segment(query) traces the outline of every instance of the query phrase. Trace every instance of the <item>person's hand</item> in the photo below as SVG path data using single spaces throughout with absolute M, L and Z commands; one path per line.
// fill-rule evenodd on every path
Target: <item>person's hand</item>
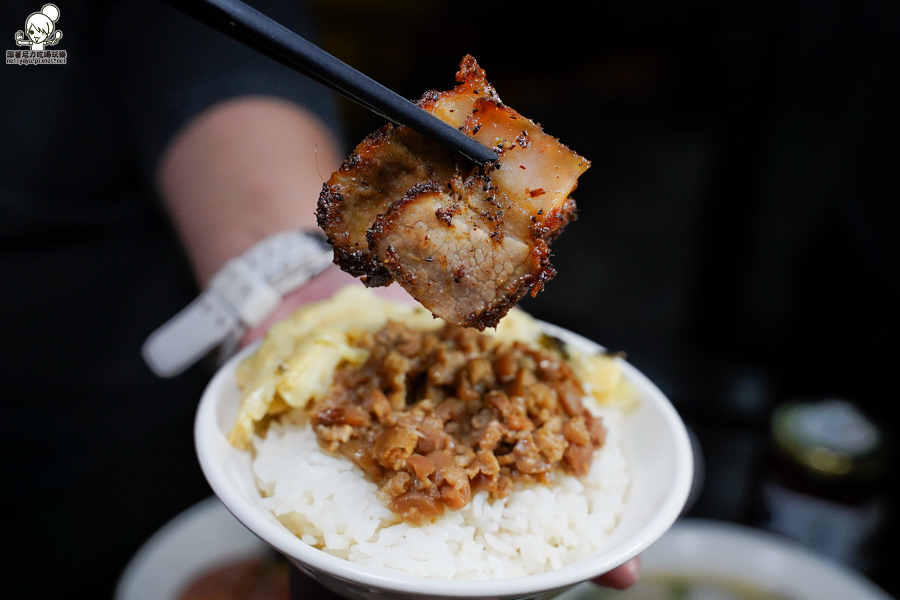
M 593 582 L 598 585 L 619 590 L 623 590 L 637 583 L 640 577 L 640 557 L 635 557 L 622 565 L 603 575 L 594 579 Z

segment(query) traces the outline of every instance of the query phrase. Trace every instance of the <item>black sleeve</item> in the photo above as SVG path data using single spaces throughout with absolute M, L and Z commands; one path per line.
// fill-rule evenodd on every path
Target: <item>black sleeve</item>
M 161 153 L 178 129 L 204 109 L 220 101 L 244 95 L 269 95 L 296 102 L 316 114 L 340 136 L 336 102 L 332 93 L 321 85 L 254 51 L 160 1 L 144 1 L 135 3 L 121 13 L 113 28 L 120 41 L 114 44 L 116 58 L 120 63 L 116 69 L 122 76 L 117 86 L 144 176 L 151 177 Z M 299 0 L 249 0 L 247 3 L 312 42 L 317 41 L 309 9 Z

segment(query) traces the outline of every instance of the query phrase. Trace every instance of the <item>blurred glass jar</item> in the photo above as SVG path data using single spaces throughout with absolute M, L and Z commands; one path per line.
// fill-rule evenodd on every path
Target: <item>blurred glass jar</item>
M 889 516 L 889 503 L 886 490 L 887 443 L 883 430 L 853 403 L 844 399 L 827 397 L 798 399 L 784 403 L 775 410 L 770 425 L 770 447 L 759 484 L 758 526 L 786 536 L 824 555 L 866 574 L 874 568 L 880 541 L 879 536 Z

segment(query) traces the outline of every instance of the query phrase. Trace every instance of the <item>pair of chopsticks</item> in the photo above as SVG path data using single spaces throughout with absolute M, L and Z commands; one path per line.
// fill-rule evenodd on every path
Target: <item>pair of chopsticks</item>
M 497 153 L 404 98 L 339 60 L 287 28 L 239 0 L 167 0 L 169 4 L 233 39 L 303 74 L 395 123 L 405 125 L 448 148 L 457 151 L 479 164 L 486 164 L 497 160 Z

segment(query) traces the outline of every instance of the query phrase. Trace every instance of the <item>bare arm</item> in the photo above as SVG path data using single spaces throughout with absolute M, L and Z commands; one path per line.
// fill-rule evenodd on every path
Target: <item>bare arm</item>
M 190 259 L 198 284 L 202 286 L 230 259 L 239 255 L 267 236 L 284 230 L 317 228 L 315 209 L 323 183 L 339 167 L 341 160 L 337 143 L 329 129 L 301 108 L 280 99 L 248 97 L 225 102 L 208 109 L 177 135 L 164 154 L 158 171 L 158 184 L 163 200 Z M 305 285 L 288 295 L 277 310 L 262 324 L 245 333 L 243 342 L 248 343 L 263 335 L 270 325 L 286 317 L 304 303 L 329 297 L 342 286 L 360 282 L 336 267 L 332 267 Z M 390 297 L 409 299 L 408 295 L 397 285 L 379 292 Z
M 301 108 L 279 99 L 247 97 L 231 100 L 214 106 L 202 113 L 174 139 L 161 159 L 158 175 L 160 192 L 190 259 L 199 284 L 204 285 L 227 260 L 241 253 L 268 235 L 291 228 L 316 228 L 315 207 L 322 184 L 340 164 L 338 145 L 331 132 L 319 121 Z

